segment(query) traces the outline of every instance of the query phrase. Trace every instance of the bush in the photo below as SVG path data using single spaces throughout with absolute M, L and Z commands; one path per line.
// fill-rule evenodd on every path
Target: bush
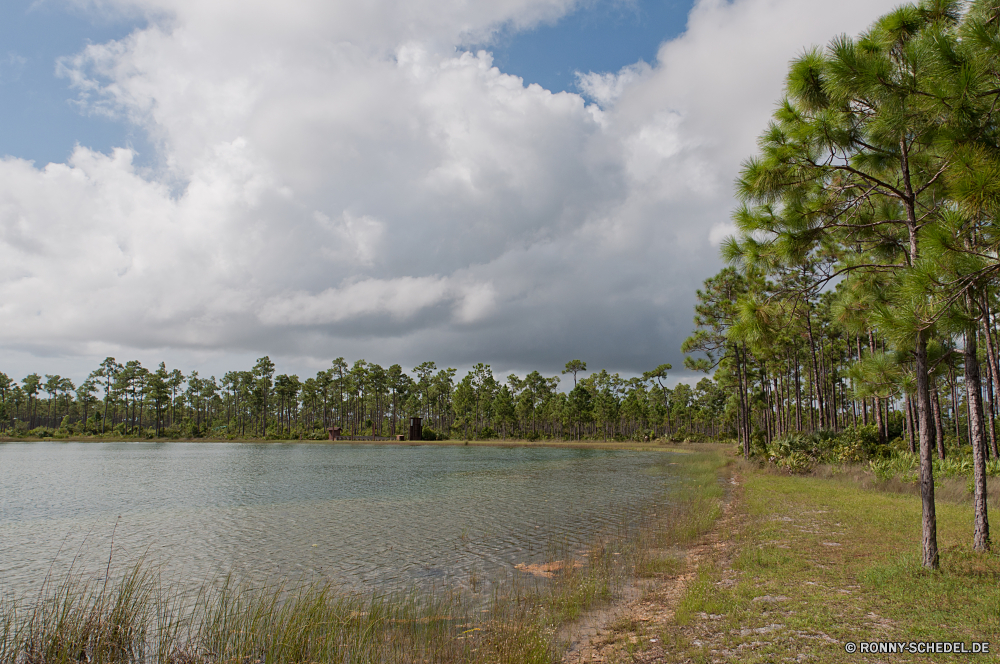
M 773 462 L 789 458 L 796 454 L 798 459 L 803 457 L 816 462 L 826 459 L 835 444 L 836 439 L 828 432 L 822 431 L 812 434 L 793 432 L 774 439 L 769 446 L 762 441 L 754 441 L 758 449 Z
M 793 473 L 808 473 L 816 466 L 816 459 L 801 451 L 793 451 L 786 456 L 782 457 L 777 460 L 776 465 Z
M 889 459 L 892 455 L 892 450 L 888 445 L 880 442 L 877 429 L 874 425 L 863 425 L 847 429 L 838 436 L 839 440 L 835 452 L 835 460 L 840 462 L 859 463 L 873 458 L 880 459 Z
M 425 441 L 431 441 L 448 440 L 448 436 L 442 433 L 438 433 L 428 427 L 424 427 L 426 428 L 422 428 L 422 434 L 421 439 Z
M 810 434 L 795 432 L 774 438 L 768 446 L 760 435 L 755 435 L 752 441 L 751 451 L 753 455 L 795 472 L 804 472 L 818 463 L 860 463 L 873 459 L 888 459 L 893 457 L 893 449 L 888 445 L 879 442 L 878 432 L 874 424 L 849 428 L 839 433 L 828 431 L 821 431 Z
M 704 442 L 710 440 L 710 438 L 699 432 L 692 430 L 685 426 L 684 426 L 671 433 L 668 439 L 672 442 L 682 443 L 680 442 L 691 443 Z

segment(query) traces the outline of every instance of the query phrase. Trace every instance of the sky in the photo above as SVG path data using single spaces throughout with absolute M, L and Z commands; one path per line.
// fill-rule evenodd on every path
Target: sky
M 788 62 L 804 50 L 862 30 L 896 2 L 862 0 L 367 0 L 7 0 L 0 7 L 0 368 L 16 380 L 33 371 L 82 379 L 106 356 L 214 375 L 251 367 L 257 357 L 270 355 L 280 372 L 311 376 L 338 356 L 412 368 L 426 360 L 461 369 L 485 361 L 500 375 L 536 370 L 552 376 L 572 359 L 631 376 L 668 361 L 683 378 L 681 343 L 691 332 L 695 290 L 722 267 L 717 246 L 732 229 L 733 181 L 781 96 Z

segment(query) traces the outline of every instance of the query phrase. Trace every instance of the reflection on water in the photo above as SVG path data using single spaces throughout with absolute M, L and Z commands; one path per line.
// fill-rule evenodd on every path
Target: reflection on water
M 542 561 L 553 542 L 579 546 L 662 493 L 668 478 L 665 454 L 540 448 L 511 448 L 199 443 L 0 443 L 0 594 L 33 591 L 49 570 L 62 573 L 71 565 L 93 572 L 106 566 L 113 534 L 115 557 L 128 560 L 143 554 L 189 588 L 228 571 L 275 578 L 306 579 L 325 577 L 355 588 L 397 588 L 429 582 L 464 583 L 473 570 L 486 577 L 519 563 Z

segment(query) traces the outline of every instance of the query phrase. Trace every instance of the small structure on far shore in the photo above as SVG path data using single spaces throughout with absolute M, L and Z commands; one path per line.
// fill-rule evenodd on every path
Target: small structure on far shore
M 409 440 L 414 441 L 422 440 L 422 426 L 420 417 L 410 417 Z

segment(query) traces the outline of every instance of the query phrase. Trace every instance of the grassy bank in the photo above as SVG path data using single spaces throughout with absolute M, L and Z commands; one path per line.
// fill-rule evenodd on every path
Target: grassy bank
M 741 484 L 732 514 L 721 522 L 714 548 L 697 566 L 670 620 L 640 629 L 634 634 L 643 645 L 637 661 L 692 662 L 739 662 L 951 661 L 971 658 L 977 661 L 1000 661 L 1000 555 L 972 552 L 972 509 L 966 497 L 951 486 L 936 506 L 942 570 L 930 573 L 920 567 L 920 499 L 897 482 L 883 482 L 857 469 L 844 473 L 824 471 L 810 477 L 775 474 L 745 463 L 739 470 Z M 845 644 L 865 641 L 940 641 L 991 641 L 991 655 L 889 655 L 847 654 Z M 995 543 L 1000 537 L 995 503 L 991 523 Z
M 665 501 L 650 501 L 639 518 L 598 534 L 585 552 L 552 545 L 543 583 L 519 572 L 494 584 L 490 598 L 442 589 L 398 595 L 368 595 L 346 592 L 326 583 L 294 588 L 229 580 L 206 584 L 198 597 L 185 596 L 161 581 L 155 569 L 140 561 L 111 576 L 112 582 L 68 576 L 49 580 L 35 595 L 0 603 L 0 662 L 40 664 L 71 662 L 148 662 L 182 664 L 277 662 L 461 662 L 520 663 L 560 661 L 564 646 L 562 629 L 595 608 L 615 600 L 636 576 L 656 575 L 679 564 L 675 551 L 708 532 L 717 517 L 724 491 L 718 475 L 726 460 L 713 448 L 700 448 L 664 458 L 664 463 L 677 463 L 678 478 Z

